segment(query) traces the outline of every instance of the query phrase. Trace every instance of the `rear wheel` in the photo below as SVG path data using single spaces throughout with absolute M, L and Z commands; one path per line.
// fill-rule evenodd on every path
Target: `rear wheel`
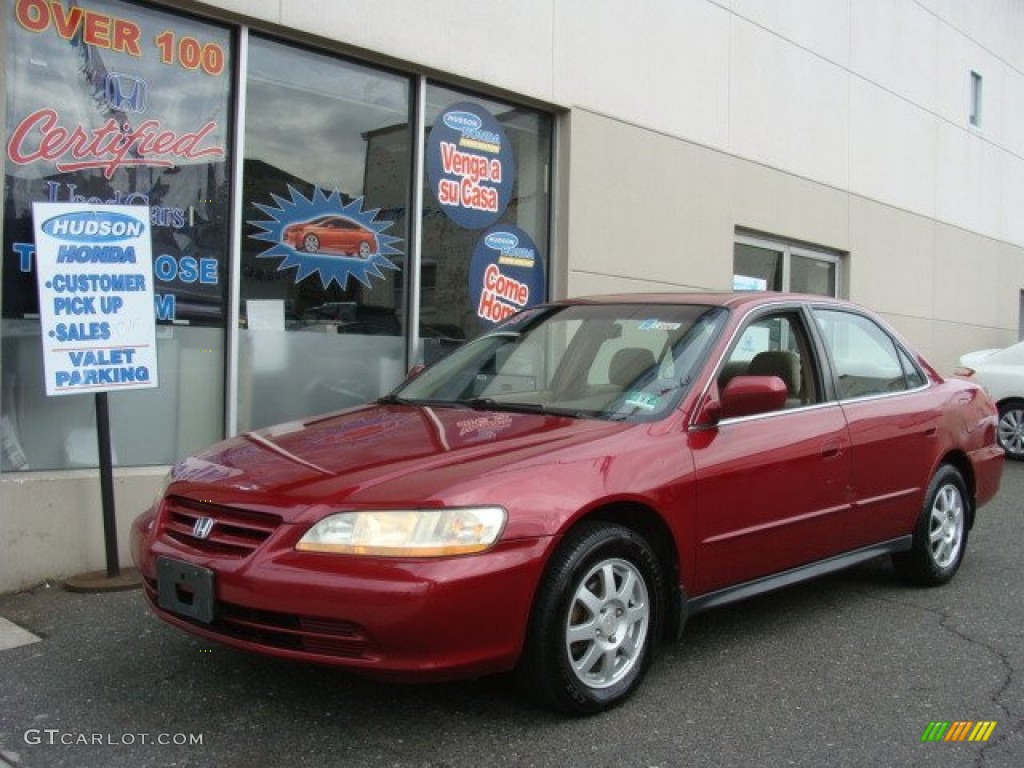
M 965 551 L 967 540 L 967 518 L 970 502 L 963 478 L 957 469 L 949 465 L 943 465 L 936 473 L 929 485 L 924 504 L 914 531 L 911 551 L 893 554 L 893 562 L 901 576 L 909 582 L 924 586 L 935 586 L 948 582 L 960 567 Z
M 999 410 L 998 441 L 1000 445 L 1005 451 L 1008 458 L 1020 461 L 1024 459 L 1024 400 L 1011 400 L 1000 405 Z
M 549 564 L 537 595 L 523 657 L 518 673 L 523 688 L 544 704 L 565 713 L 580 715 L 595 713 L 619 704 L 638 687 L 649 665 L 660 625 L 664 590 L 663 568 L 652 548 L 638 533 L 619 525 L 607 523 L 583 523 L 568 534 Z

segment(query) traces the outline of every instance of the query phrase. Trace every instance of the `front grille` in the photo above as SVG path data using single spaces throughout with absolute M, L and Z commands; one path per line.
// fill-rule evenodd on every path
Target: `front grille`
M 162 516 L 162 531 L 168 538 L 205 553 L 241 558 L 251 553 L 271 535 L 281 523 L 281 519 L 274 515 L 212 504 L 171 496 L 165 500 Z M 196 535 L 196 522 L 205 518 L 213 522 L 205 538 Z
M 369 645 L 369 640 L 359 625 L 346 621 L 259 610 L 217 600 L 215 604 L 215 619 L 210 625 L 181 616 L 177 618 L 204 630 L 229 637 L 268 647 L 342 658 L 362 658 Z M 146 589 L 151 602 L 157 604 L 157 590 L 155 581 L 146 580 Z
M 273 647 L 294 649 L 318 654 L 354 658 L 361 656 L 369 641 L 357 626 L 350 622 L 249 609 L 225 603 L 218 603 L 217 624 L 226 634 L 252 642 Z

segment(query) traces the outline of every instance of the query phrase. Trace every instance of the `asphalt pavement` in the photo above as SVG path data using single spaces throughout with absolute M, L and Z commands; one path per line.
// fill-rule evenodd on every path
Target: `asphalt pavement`
M 13 623 L 0 627 L 0 768 L 89 768 L 361 766 L 388 768 L 478 768 L 482 766 L 660 768 L 679 766 L 841 766 L 845 768 L 895 766 L 1018 768 L 1024 764 L 1024 536 L 1024 464 L 1007 464 L 1001 495 L 981 511 L 962 569 L 952 583 L 939 589 L 913 589 L 900 583 L 886 560 L 694 617 L 681 642 L 663 649 L 640 692 L 618 709 L 589 719 L 567 719 L 536 708 L 502 678 L 432 686 L 398 686 L 372 682 L 335 670 L 266 659 L 206 643 L 163 624 L 148 614 L 139 591 L 105 594 L 71 594 L 55 584 L 0 597 L 0 615 Z M 936 731 L 933 723 L 970 723 L 986 740 L 921 740 Z

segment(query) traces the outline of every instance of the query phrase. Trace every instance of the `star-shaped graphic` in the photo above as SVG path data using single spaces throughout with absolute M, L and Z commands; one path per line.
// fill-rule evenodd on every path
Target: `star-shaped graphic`
M 315 188 L 311 201 L 289 184 L 290 200 L 271 193 L 277 207 L 255 203 L 255 206 L 270 218 L 247 222 L 264 230 L 249 237 L 273 243 L 271 247 L 259 254 L 257 258 L 282 258 L 276 270 L 297 269 L 295 283 L 299 282 L 314 274 L 318 274 L 325 290 L 333 280 L 344 290 L 350 275 L 369 288 L 372 275 L 384 279 L 382 269 L 399 270 L 398 266 L 388 259 L 387 255 L 402 254 L 392 243 L 398 242 L 401 238 L 382 233 L 394 223 L 392 221 L 375 221 L 379 209 L 362 211 L 362 197 L 343 205 L 338 189 L 326 195 L 319 187 Z M 328 214 L 341 216 L 374 233 L 377 246 L 374 252 L 365 257 L 328 253 L 311 253 L 300 251 L 285 241 L 284 230 L 290 225 L 307 221 Z

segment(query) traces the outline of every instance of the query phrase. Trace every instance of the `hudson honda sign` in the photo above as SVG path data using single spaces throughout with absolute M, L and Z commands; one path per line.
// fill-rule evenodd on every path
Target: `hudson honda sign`
M 55 203 L 34 203 L 33 208 L 42 342 L 47 396 L 156 387 L 158 383 L 149 212 L 146 206 L 116 206 Z

